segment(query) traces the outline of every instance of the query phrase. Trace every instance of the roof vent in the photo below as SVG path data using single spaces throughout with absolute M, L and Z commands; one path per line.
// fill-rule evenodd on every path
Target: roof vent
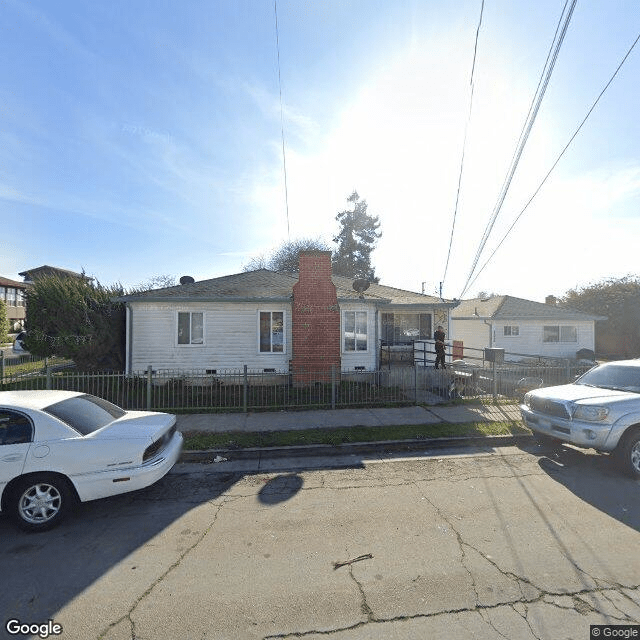
M 195 281 L 193 277 L 186 275 L 181 277 L 180 277 L 179 281 L 181 285 L 190 284 L 194 283 Z

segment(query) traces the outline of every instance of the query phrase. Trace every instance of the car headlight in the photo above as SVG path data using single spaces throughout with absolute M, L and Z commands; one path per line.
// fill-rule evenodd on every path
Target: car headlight
M 573 416 L 573 419 L 596 422 L 605 420 L 609 414 L 609 410 L 607 407 L 599 406 L 576 406 Z

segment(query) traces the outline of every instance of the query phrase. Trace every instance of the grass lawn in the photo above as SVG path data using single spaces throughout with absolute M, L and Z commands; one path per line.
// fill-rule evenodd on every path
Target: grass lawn
M 226 449 L 238 449 L 256 447 L 270 447 L 319 444 L 328 445 L 337 445 L 345 443 L 362 443 L 384 441 L 422 439 L 462 436 L 485 436 L 527 434 L 531 432 L 518 421 L 508 422 L 441 423 L 425 425 L 403 425 L 376 427 L 349 427 L 248 433 L 242 432 L 208 433 L 188 432 L 183 434 L 185 438 L 184 449 L 189 450 Z

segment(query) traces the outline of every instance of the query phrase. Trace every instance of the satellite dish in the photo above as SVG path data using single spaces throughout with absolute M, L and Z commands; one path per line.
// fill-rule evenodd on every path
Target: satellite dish
M 356 279 L 352 285 L 353 289 L 360 294 L 361 294 L 369 288 L 370 284 L 368 280 L 364 279 Z
M 195 281 L 193 277 L 185 275 L 185 276 L 180 277 L 179 281 L 181 285 L 190 284 L 194 283 Z

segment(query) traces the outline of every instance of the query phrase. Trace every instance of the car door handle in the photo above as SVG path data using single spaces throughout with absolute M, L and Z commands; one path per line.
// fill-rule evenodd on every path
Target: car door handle
M 0 459 L 3 462 L 14 462 L 22 460 L 24 457 L 24 455 L 19 453 L 14 453 L 16 454 L 9 454 L 1 458 Z

